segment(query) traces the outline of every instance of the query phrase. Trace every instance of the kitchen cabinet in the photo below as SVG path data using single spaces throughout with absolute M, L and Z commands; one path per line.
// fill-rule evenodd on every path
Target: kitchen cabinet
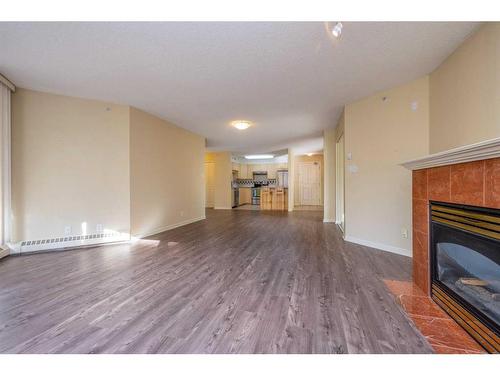
M 285 209 L 285 197 L 287 197 L 287 194 L 285 194 L 285 189 L 280 187 L 281 188 L 278 188 L 272 189 L 272 210 L 277 210 L 284 211 Z
M 255 164 L 248 164 L 247 167 L 247 173 L 249 177 L 249 178 L 253 178 L 253 172 L 257 171 L 257 165 Z
M 240 164 L 240 178 L 244 179 L 251 178 L 253 178 L 250 176 L 249 178 L 248 173 L 248 165 L 243 163 L 244 164 Z
M 233 162 L 232 165 L 232 169 L 233 171 L 237 171 L 238 173 L 238 178 L 241 178 L 241 164 Z
M 245 204 L 251 204 L 251 188 L 239 188 L 239 201 L 240 205 Z
M 249 174 L 248 171 L 248 164 L 241 163 L 232 163 L 232 169 L 238 171 L 238 178 L 242 179 L 253 178 L 252 173 Z
M 232 169 L 238 171 L 238 178 L 243 179 L 253 179 L 253 172 L 260 172 L 264 171 L 268 173 L 267 174 L 269 179 L 277 179 L 277 171 L 281 169 L 287 169 L 287 163 L 278 163 L 260 164 L 232 163 Z
M 271 189 L 267 187 L 263 187 L 262 189 L 261 187 L 260 202 L 260 208 L 263 210 L 271 210 L 272 208 L 272 189 Z
M 263 210 L 267 210 L 286 211 L 288 208 L 288 189 L 279 187 L 275 188 L 263 187 L 261 190 L 261 203 L 260 208 Z
M 272 179 L 276 179 L 277 177 L 277 172 L 278 170 L 287 169 L 287 163 L 275 163 L 273 164 L 269 164 L 268 167 L 267 172 L 268 170 L 268 178 Z
M 276 176 L 276 164 L 267 164 L 264 170 L 266 170 L 268 175 L 268 179 L 274 179 Z

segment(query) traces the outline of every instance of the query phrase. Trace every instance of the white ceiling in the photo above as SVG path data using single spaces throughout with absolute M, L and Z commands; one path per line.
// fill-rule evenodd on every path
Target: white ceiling
M 269 151 L 293 146 L 301 152 L 314 152 L 322 148 L 321 129 L 334 126 L 343 105 L 373 93 L 417 78 L 432 71 L 477 27 L 478 23 L 345 23 L 342 37 L 339 41 L 330 35 L 325 24 L 320 22 L 258 23 L 171 23 L 0 23 L 0 71 L 20 87 L 74 96 L 98 99 L 132 105 L 152 113 L 206 137 L 208 148 L 240 153 Z M 229 127 L 229 122 L 236 119 L 245 119 L 255 122 L 254 126 L 244 132 Z

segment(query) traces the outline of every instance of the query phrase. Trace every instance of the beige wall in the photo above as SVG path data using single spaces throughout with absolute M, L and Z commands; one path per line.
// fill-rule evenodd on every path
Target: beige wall
M 212 153 L 206 153 L 205 158 L 206 162 L 215 162 L 215 179 L 214 184 L 215 188 L 214 197 L 214 209 L 231 209 L 231 192 L 232 170 L 231 153 L 227 152 L 214 152 Z
M 131 232 L 133 236 L 142 236 L 163 231 L 187 222 L 199 220 L 205 218 L 204 207 L 205 194 L 204 181 L 204 164 L 205 142 L 204 138 L 180 128 L 138 109 L 130 107 L 130 194 L 131 216 Z
M 500 22 L 486 24 L 467 40 L 430 75 L 430 152 L 433 153 L 493 138 L 500 137 Z
M 300 195 L 299 172 L 299 164 L 302 162 L 318 162 L 320 165 L 320 174 L 321 178 L 320 183 L 321 181 L 320 190 L 320 205 L 323 205 L 323 197 L 324 193 L 323 189 L 324 183 L 324 177 L 323 154 L 316 154 L 311 156 L 303 155 L 299 155 L 295 156 L 294 179 L 294 183 L 295 187 L 294 192 L 294 205 L 296 206 L 300 205 Z
M 429 117 L 428 76 L 405 85 L 379 93 L 345 107 L 345 152 L 352 155 L 352 160 L 346 160 L 345 184 L 346 240 L 361 243 L 407 255 L 411 255 L 411 172 L 399 166 L 401 162 L 427 154 L 429 141 Z M 402 238 L 402 228 L 408 229 L 408 239 Z M 414 111 L 411 107 L 412 102 L 418 102 L 418 108 Z
M 410 172 L 397 165 L 403 161 L 500 136 L 500 23 L 487 23 L 470 37 L 429 76 L 378 94 L 346 106 L 345 111 L 345 129 L 346 155 L 352 152 L 352 160 L 346 160 L 345 185 L 346 239 L 355 242 L 410 255 L 411 243 L 411 183 Z M 410 107 L 412 101 L 418 101 L 418 110 L 412 111 Z M 404 239 L 401 234 L 402 229 L 408 229 L 408 238 Z M 359 171 L 349 171 L 349 167 L 356 167 Z M 384 102 L 380 99 L 385 96 L 389 99 Z M 337 125 L 336 138 L 340 132 Z
M 326 129 L 323 134 L 324 142 L 323 157 L 324 185 L 323 201 L 324 199 L 324 222 L 335 222 L 336 204 L 336 148 L 336 128 L 332 129 Z
M 61 96 L 27 90 L 19 89 L 12 96 L 12 187 L 13 223 L 13 241 L 50 238 L 65 235 L 64 226 L 70 226 L 74 235 L 82 234 L 82 223 L 87 222 L 87 233 L 96 233 L 96 225 L 100 224 L 106 229 L 128 233 L 130 229 L 129 207 L 129 107 L 96 101 Z
M 12 149 L 13 241 L 50 238 L 65 235 L 64 227 L 71 226 L 73 236 L 82 234 L 82 223 L 87 223 L 87 234 L 96 233 L 98 223 L 103 229 L 142 236 L 204 218 L 204 169 L 203 160 L 205 149 L 204 138 L 193 134 L 137 109 L 103 102 L 61 96 L 20 89 L 12 97 Z

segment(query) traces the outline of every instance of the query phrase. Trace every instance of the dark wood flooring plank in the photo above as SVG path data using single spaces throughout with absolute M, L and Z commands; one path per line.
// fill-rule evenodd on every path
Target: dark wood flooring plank
M 208 211 L 206 220 L 165 232 L 135 243 L 6 258 L 0 262 L 0 352 L 7 353 L 427 353 L 433 350 L 408 320 L 383 283 L 382 278 L 406 280 L 410 277 L 411 262 L 408 258 L 344 242 L 335 225 L 322 223 L 322 212 L 304 211 L 291 213 L 248 211 Z

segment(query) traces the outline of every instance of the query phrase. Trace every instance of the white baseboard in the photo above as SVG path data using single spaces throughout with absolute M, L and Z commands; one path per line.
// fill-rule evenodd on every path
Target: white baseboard
M 0 259 L 5 257 L 9 255 L 10 253 L 9 249 L 6 249 L 0 248 Z
M 409 250 L 393 246 L 361 239 L 350 236 L 344 236 L 344 240 L 348 242 L 354 243 L 365 246 L 370 247 L 389 252 L 410 257 L 411 257 L 411 250 Z
M 335 220 L 336 219 L 332 219 L 324 218 L 323 221 L 323 223 L 336 223 Z
M 345 240 L 345 231 L 343 227 L 342 227 L 340 222 L 336 221 L 335 223 L 342 234 L 343 239 Z
M 72 249 L 88 247 L 108 245 L 113 244 L 130 242 L 131 236 L 127 233 L 117 233 L 103 238 L 90 238 L 71 240 L 60 238 L 53 242 L 48 240 L 22 241 L 15 243 L 9 244 L 9 251 L 6 251 L 0 248 L 0 258 L 9 254 L 14 255 L 39 252 Z M 135 239 L 146 237 L 172 229 L 205 219 L 205 216 L 187 220 L 164 227 L 158 228 L 151 232 L 137 235 L 134 236 Z M 86 237 L 91 237 L 94 235 L 90 235 Z
M 215 206 L 214 209 L 217 210 L 230 210 L 233 208 L 231 207 Z
M 132 235 L 133 239 L 140 239 L 146 237 L 148 237 L 154 235 L 173 229 L 186 225 L 199 221 L 206 219 L 206 218 L 205 214 L 203 216 L 191 219 L 186 220 L 181 222 L 158 228 L 148 232 L 139 234 L 134 234 Z

